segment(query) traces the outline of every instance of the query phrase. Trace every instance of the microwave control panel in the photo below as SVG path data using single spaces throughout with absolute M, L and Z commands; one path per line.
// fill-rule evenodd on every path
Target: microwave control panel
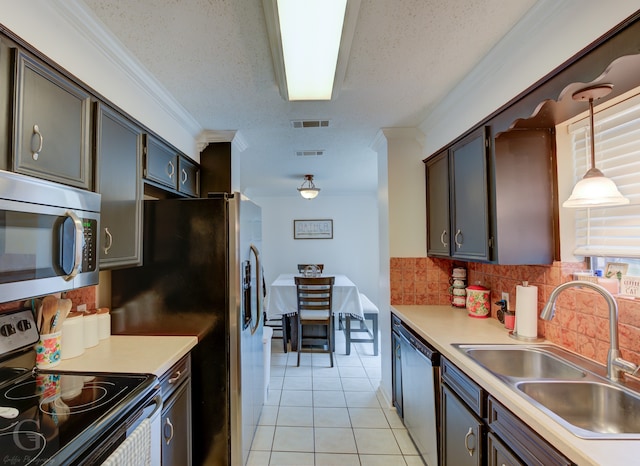
M 97 221 L 94 219 L 88 219 L 84 218 L 82 221 L 84 232 L 83 251 L 82 268 L 81 270 L 85 272 L 90 271 L 95 271 L 97 266 L 97 247 L 96 243 L 97 233 Z

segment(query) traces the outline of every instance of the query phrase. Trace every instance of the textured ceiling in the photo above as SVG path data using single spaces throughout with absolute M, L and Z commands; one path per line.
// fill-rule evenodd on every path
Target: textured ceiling
M 435 104 L 455 86 L 534 4 L 536 0 L 362 0 L 344 83 L 337 99 L 329 102 L 286 102 L 280 96 L 274 75 L 261 0 L 83 0 L 105 25 L 206 130 L 238 130 L 247 146 L 241 154 L 241 185 L 249 195 L 295 195 L 305 173 L 312 173 L 323 195 L 376 191 L 376 157 L 370 146 L 381 127 L 417 127 Z M 292 119 L 330 119 L 331 128 L 299 130 L 291 128 Z M 324 149 L 326 156 L 300 159 L 294 152 L 302 149 Z

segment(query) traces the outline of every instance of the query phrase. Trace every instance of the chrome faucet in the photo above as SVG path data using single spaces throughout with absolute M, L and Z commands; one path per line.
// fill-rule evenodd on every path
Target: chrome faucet
M 559 294 L 566 289 L 573 287 L 582 287 L 591 289 L 599 293 L 605 300 L 608 306 L 609 312 L 610 340 L 610 347 L 608 352 L 607 365 L 607 377 L 614 382 L 618 382 L 623 373 L 635 374 L 640 368 L 635 364 L 620 357 L 618 337 L 618 306 L 616 301 L 612 294 L 606 289 L 600 285 L 584 281 L 570 281 L 556 287 L 552 292 L 540 315 L 540 318 L 548 321 L 552 319 L 555 313 L 555 304 Z

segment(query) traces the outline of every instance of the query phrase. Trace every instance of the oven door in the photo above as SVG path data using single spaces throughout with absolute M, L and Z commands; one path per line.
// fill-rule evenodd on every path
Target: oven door
M 75 211 L 68 209 L 14 201 L 0 199 L 0 293 L 5 301 L 13 301 L 33 296 L 37 296 L 94 284 L 98 282 L 98 272 L 96 256 L 96 248 L 99 214 L 95 212 Z
M 85 450 L 88 454 L 70 464 L 75 465 L 92 465 L 101 464 L 108 460 L 113 459 L 113 464 L 128 464 L 126 460 L 133 451 L 140 451 L 140 442 L 148 441 L 150 445 L 150 465 L 157 465 L 161 463 L 161 424 L 162 398 L 159 392 L 159 387 L 156 387 L 145 399 L 130 410 L 124 419 L 111 429 L 101 435 Z M 142 425 L 145 420 L 149 420 L 149 425 Z M 143 439 L 146 435 L 149 439 Z M 116 457 L 120 462 L 115 461 Z

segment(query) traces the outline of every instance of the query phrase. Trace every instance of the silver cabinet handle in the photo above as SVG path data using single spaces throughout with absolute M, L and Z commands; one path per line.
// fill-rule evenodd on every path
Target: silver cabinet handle
M 168 382 L 171 384 L 173 384 L 177 382 L 180 378 L 182 374 L 181 371 L 176 371 L 175 376 L 169 379 Z
M 475 449 L 475 447 L 469 447 L 468 441 L 471 437 L 475 438 L 472 427 L 470 427 L 469 430 L 465 436 L 464 443 L 465 441 L 465 447 L 468 452 L 470 456 L 473 456 Z
M 169 178 L 172 179 L 175 173 L 175 169 L 174 165 L 172 161 L 169 161 L 167 165 L 167 169 L 166 172 Z
M 164 435 L 166 444 L 169 445 L 172 440 L 174 436 L 174 427 L 169 418 L 168 417 L 165 421 Z M 167 426 L 169 430 L 169 435 L 167 435 Z
M 461 229 L 458 229 L 455 235 L 454 240 L 457 247 L 459 248 L 462 246 L 462 242 L 460 242 L 458 241 L 458 237 L 461 236 L 463 240 Z
M 188 174 L 185 169 L 182 169 L 181 172 L 181 182 L 183 185 L 187 182 L 188 178 Z
M 448 244 L 445 240 L 445 238 L 447 231 L 445 228 L 442 233 L 440 239 L 441 242 L 444 247 L 447 247 L 448 245 Z
M 38 136 L 39 141 L 38 148 L 34 151 L 32 151 L 32 156 L 33 160 L 38 160 L 39 156 L 39 154 L 42 150 L 43 146 L 43 137 L 41 133 L 37 124 L 33 126 L 33 133 Z
M 107 255 L 109 251 L 112 246 L 113 240 L 112 234 L 109 231 L 107 227 L 104 228 L 104 229 L 107 242 L 105 243 L 107 243 L 104 248 L 104 254 Z

